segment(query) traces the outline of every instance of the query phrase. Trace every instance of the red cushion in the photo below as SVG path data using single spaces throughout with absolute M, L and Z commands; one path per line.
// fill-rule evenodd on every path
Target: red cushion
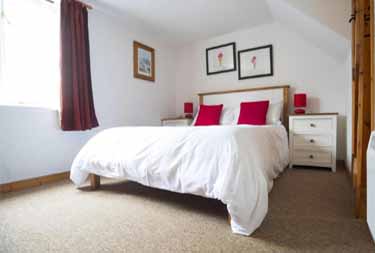
M 200 126 L 215 125 L 219 125 L 220 118 L 223 107 L 223 103 L 219 105 L 200 105 L 199 111 L 197 119 L 195 123 L 195 126 Z
M 240 113 L 238 121 L 238 124 L 262 125 L 266 125 L 266 118 L 269 105 L 269 101 L 257 101 L 253 102 L 242 102 L 240 106 Z

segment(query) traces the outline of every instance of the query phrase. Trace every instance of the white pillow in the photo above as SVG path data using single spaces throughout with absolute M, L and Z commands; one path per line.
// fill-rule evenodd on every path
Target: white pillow
M 269 105 L 266 118 L 266 124 L 276 124 L 280 121 L 282 112 L 283 110 L 283 102 L 279 102 L 270 104 Z
M 224 108 L 222 111 L 220 119 L 220 125 L 233 125 L 237 123 L 235 120 L 235 108 Z
M 197 120 L 199 113 L 199 106 L 196 114 L 197 115 L 195 115 L 193 120 L 191 124 L 191 126 L 195 126 L 195 124 Z

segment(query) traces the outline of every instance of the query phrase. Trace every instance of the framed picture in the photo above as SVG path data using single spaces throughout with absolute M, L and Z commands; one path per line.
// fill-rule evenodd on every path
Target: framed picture
M 233 42 L 231 43 L 225 44 L 209 48 L 206 49 L 206 65 L 207 75 L 217 74 L 222 73 L 228 72 L 237 70 L 236 69 L 236 55 L 235 51 L 236 51 L 235 43 Z
M 267 45 L 260 47 L 254 48 L 238 51 L 239 71 L 239 80 L 243 79 L 263 77 L 269 76 L 273 76 L 273 45 Z
M 134 41 L 133 44 L 133 67 L 134 77 L 137 78 L 150 81 L 155 81 L 155 53 L 153 48 L 147 46 L 136 41 Z

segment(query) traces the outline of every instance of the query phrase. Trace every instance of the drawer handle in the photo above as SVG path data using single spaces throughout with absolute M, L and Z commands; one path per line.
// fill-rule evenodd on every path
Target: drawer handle
M 317 126 L 313 123 L 310 123 L 310 127 L 315 127 Z
M 314 143 L 316 141 L 314 139 L 310 139 L 310 143 Z
M 309 156 L 310 159 L 314 159 L 314 156 L 312 155 Z

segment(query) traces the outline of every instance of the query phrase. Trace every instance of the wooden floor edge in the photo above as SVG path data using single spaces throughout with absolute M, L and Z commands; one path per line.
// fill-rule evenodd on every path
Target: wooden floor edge
M 17 191 L 26 189 L 43 185 L 54 182 L 61 181 L 67 179 L 69 179 L 70 172 L 66 170 L 66 172 L 57 173 L 39 177 L 12 182 L 4 184 L 0 184 L 0 193 L 5 193 Z

